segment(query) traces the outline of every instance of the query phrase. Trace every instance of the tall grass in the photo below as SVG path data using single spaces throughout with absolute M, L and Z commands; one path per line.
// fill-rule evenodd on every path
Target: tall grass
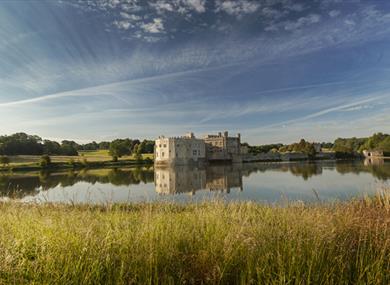
M 285 207 L 270 206 L 253 203 L 230 203 L 214 202 L 187 205 L 167 204 L 149 204 L 117 205 L 102 207 L 51 205 L 26 205 L 14 203 L 0 203 L 0 284 L 203 284 L 390 284 L 390 201 L 388 193 L 376 197 L 346 203 L 308 206 L 292 205 Z

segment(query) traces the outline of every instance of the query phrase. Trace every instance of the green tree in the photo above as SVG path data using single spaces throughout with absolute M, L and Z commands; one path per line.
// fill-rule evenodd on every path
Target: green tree
M 104 141 L 102 143 L 101 141 L 98 145 L 100 150 L 108 150 L 110 146 L 110 142 Z
M 135 147 L 135 152 L 134 157 L 136 161 L 142 161 L 143 157 L 142 156 L 142 149 L 141 145 L 139 145 Z
M 78 151 L 79 145 L 73 141 L 69 141 L 65 140 L 61 142 L 61 155 L 70 156 L 78 156 Z
M 316 154 L 316 150 L 315 149 L 314 144 L 310 143 L 307 143 L 303 150 L 303 152 L 307 154 L 311 160 L 312 159 L 315 158 Z
M 44 154 L 51 155 L 57 155 L 61 154 L 61 145 L 57 142 L 48 140 L 44 140 L 43 146 L 43 150 Z
M 10 161 L 9 157 L 5 156 L 0 156 L 0 164 L 2 164 L 4 168 L 5 167 L 8 165 L 9 165 Z
M 110 143 L 109 154 L 114 158 L 115 156 L 119 158 L 125 155 L 130 155 L 131 153 L 131 140 L 127 139 L 117 139 Z
M 389 156 L 390 154 L 390 136 L 387 136 L 385 139 L 378 144 L 377 149 L 383 151 L 386 156 Z
M 51 163 L 51 159 L 49 155 L 43 155 L 41 158 L 40 162 L 40 166 L 43 167 L 48 167 Z

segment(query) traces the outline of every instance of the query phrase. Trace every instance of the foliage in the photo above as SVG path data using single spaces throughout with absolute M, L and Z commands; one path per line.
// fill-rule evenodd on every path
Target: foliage
M 141 161 L 142 159 L 142 148 L 141 144 L 139 145 L 136 147 L 135 146 L 134 152 L 135 150 L 134 157 L 136 161 Z
M 87 158 L 83 157 L 82 161 L 82 165 L 85 167 L 87 167 L 89 164 Z
M 377 133 L 367 138 L 358 138 L 354 137 L 350 138 L 340 138 L 336 139 L 334 144 L 333 149 L 339 157 L 344 155 L 344 157 L 353 155 L 357 153 L 361 153 L 364 150 L 379 150 L 385 152 L 390 152 L 390 135 L 381 133 Z
M 390 197 L 383 195 L 347 203 L 315 206 L 293 205 L 279 207 L 250 203 L 236 203 L 214 202 L 198 204 L 141 204 L 97 206 L 34 205 L 12 203 L 0 203 L 0 284 L 287 284 L 390 284 Z
M 321 148 L 329 149 L 333 148 L 334 144 L 330 142 L 322 142 L 321 144 Z
M 273 149 L 278 149 L 284 145 L 282 144 L 272 144 L 255 146 L 251 146 L 245 143 L 244 142 L 243 146 L 247 146 L 248 148 L 248 152 L 254 154 L 267 153 L 271 151 Z
M 68 163 L 70 166 L 75 167 L 77 164 L 74 159 L 70 159 L 68 162 Z
M 99 150 L 108 150 L 110 145 L 110 142 L 104 141 L 102 142 L 101 142 L 98 144 L 99 148 Z
M 10 136 L 0 136 L 0 155 L 25 155 L 30 154 L 35 155 L 39 155 L 43 153 L 43 148 L 42 141 L 41 137 L 28 135 L 24 133 L 17 133 Z
M 60 152 L 61 155 L 70 156 L 78 156 L 77 145 L 75 142 L 71 141 L 65 141 L 67 140 L 63 141 L 62 140 Z
M 51 159 L 49 155 L 43 155 L 41 158 L 40 162 L 40 166 L 45 167 L 49 166 L 51 163 Z
M 390 152 L 390 135 L 381 133 L 377 133 L 372 136 L 367 139 L 366 139 L 365 143 L 361 146 L 359 150 L 361 151 L 365 149 L 370 150 L 378 150 L 386 152 Z
M 118 139 L 111 142 L 109 150 L 109 154 L 113 157 L 115 156 L 120 158 L 121 157 L 125 155 L 130 155 L 131 153 L 132 145 L 132 141 L 129 139 Z
M 3 165 L 4 168 L 6 166 L 9 165 L 10 161 L 9 157 L 5 156 L 0 156 L 0 164 Z
M 358 152 L 361 147 L 365 143 L 367 139 L 365 138 L 359 138 L 353 137 L 351 138 L 339 138 L 335 140 L 333 148 L 334 151 L 339 152 L 349 153 Z
M 315 157 L 316 151 L 313 143 L 308 142 L 303 139 L 301 139 L 298 143 L 294 143 L 289 145 L 284 146 L 280 148 L 279 149 L 280 152 L 299 152 L 307 154 L 308 156 L 312 158 Z
M 154 153 L 154 151 L 155 141 L 149 140 L 143 140 L 138 146 L 137 152 L 138 150 L 141 153 Z M 135 152 L 133 148 L 133 153 Z
M 94 141 L 86 144 L 79 144 L 74 141 L 68 140 L 63 140 L 61 144 L 55 141 L 47 140 L 42 140 L 39 136 L 24 134 L 26 133 L 19 133 L 8 136 L 0 136 L 0 155 L 52 155 L 73 156 L 77 156 L 79 151 L 86 151 L 109 150 L 111 145 L 113 145 L 113 149 L 120 149 L 123 156 L 124 155 L 135 153 L 134 149 L 140 145 L 142 153 L 154 153 L 154 141 L 146 140 L 141 141 L 137 139 L 134 140 L 130 139 L 119 139 L 112 142 L 103 141 L 98 143 Z M 120 144 L 126 144 L 126 149 L 130 149 L 123 152 L 123 147 L 119 147 Z M 114 154 L 117 150 L 113 150 Z

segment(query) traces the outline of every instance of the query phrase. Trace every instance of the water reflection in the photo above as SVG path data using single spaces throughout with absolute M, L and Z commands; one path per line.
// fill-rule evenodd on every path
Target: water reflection
M 115 186 L 125 186 L 136 185 L 142 183 L 150 183 L 154 181 L 154 173 L 153 168 L 134 168 L 132 169 L 107 169 L 75 171 L 61 172 L 50 172 L 44 171 L 36 173 L 14 174 L 4 173 L 0 174 L 0 196 L 9 196 L 13 198 L 19 198 L 36 193 L 38 191 L 46 191 L 58 187 L 64 188 L 71 187 L 80 182 L 85 182 L 92 185 L 98 184 L 109 184 Z
M 204 189 L 205 190 L 229 193 L 232 188 L 239 188 L 242 192 L 243 188 L 242 177 L 242 166 L 232 165 L 219 165 L 221 166 L 208 167 L 203 169 L 187 167 L 163 168 L 155 168 L 155 188 L 157 193 L 162 194 L 173 194 L 189 192 L 193 194 L 198 190 Z
M 328 161 L 312 163 L 306 162 L 298 163 L 260 163 L 237 165 L 218 165 L 201 168 L 182 167 L 170 168 L 155 168 L 93 169 L 81 171 L 55 172 L 43 172 L 16 174 L 0 172 L 0 197 L 6 197 L 31 200 L 38 199 L 46 201 L 63 201 L 77 196 L 77 201 L 86 202 L 86 197 L 94 201 L 101 201 L 109 197 L 116 202 L 125 202 L 147 200 L 159 200 L 170 196 L 174 199 L 188 199 L 178 197 L 199 196 L 208 198 L 207 193 L 223 193 L 228 199 L 273 200 L 282 192 L 287 193 L 293 199 L 310 199 L 308 195 L 312 195 L 312 189 L 320 190 L 323 196 L 331 197 L 348 192 L 351 195 L 368 192 L 376 191 L 377 182 L 384 183 L 390 179 L 390 160 L 375 161 L 340 162 Z M 178 195 L 186 193 L 191 195 Z

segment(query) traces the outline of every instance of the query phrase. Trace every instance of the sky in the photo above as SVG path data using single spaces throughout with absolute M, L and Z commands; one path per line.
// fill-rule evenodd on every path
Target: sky
M 390 1 L 320 0 L 149 0 L 17 0 L 0 0 L 0 135 L 24 132 L 55 140 L 72 139 L 80 142 L 110 140 L 123 137 L 153 139 L 160 135 L 177 136 L 192 131 L 198 136 L 228 130 L 230 134 L 241 133 L 242 140 L 254 144 L 277 143 L 290 143 L 303 138 L 312 141 L 332 141 L 338 137 L 368 136 L 375 132 L 390 132 Z

